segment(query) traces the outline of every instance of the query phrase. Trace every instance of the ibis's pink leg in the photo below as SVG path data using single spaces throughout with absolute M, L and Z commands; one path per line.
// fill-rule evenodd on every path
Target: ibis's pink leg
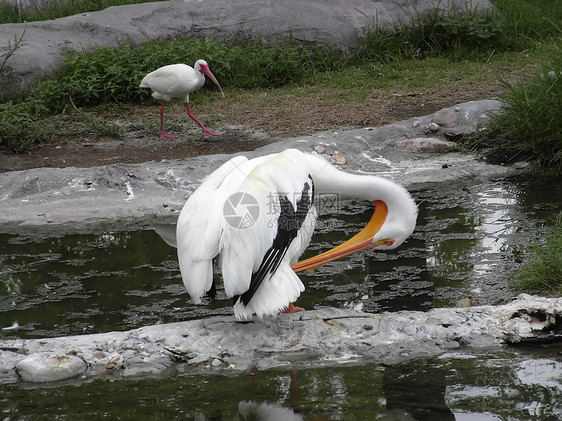
M 293 303 L 290 303 L 288 307 L 280 312 L 281 313 L 294 313 L 300 311 L 305 311 L 305 309 L 301 307 L 295 306 L 294 307 Z
M 192 119 L 202 128 L 203 134 L 204 135 L 216 136 L 220 136 L 221 135 L 212 132 L 207 129 L 192 113 L 188 102 L 186 102 L 188 116 Z
M 164 132 L 164 109 L 166 101 L 162 101 L 162 104 L 160 110 L 160 120 L 161 124 L 159 136 L 160 136 L 160 139 L 168 138 L 172 138 L 172 139 L 176 138 L 176 136 L 168 134 Z

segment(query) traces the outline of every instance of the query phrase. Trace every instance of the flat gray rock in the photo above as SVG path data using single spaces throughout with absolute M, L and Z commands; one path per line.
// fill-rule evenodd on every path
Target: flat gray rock
M 543 298 L 523 294 L 507 305 L 433 309 L 427 312 L 408 311 L 374 314 L 331 308 L 281 315 L 277 318 L 259 319 L 241 322 L 230 316 L 221 316 L 175 323 L 149 326 L 127 331 L 55 338 L 0 341 L 0 384 L 19 381 L 44 382 L 76 378 L 79 382 L 95 377 L 122 378 L 164 374 L 170 370 L 189 372 L 203 370 L 246 370 L 252 367 L 263 369 L 275 367 L 333 365 L 352 362 L 359 363 L 371 362 L 393 364 L 416 357 L 439 355 L 446 352 L 486 349 L 492 351 L 507 343 L 540 338 L 561 330 L 559 324 L 562 319 L 562 298 Z

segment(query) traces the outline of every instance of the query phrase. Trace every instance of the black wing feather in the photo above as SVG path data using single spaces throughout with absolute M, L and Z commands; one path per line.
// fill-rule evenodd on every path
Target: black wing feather
M 288 199 L 286 195 L 279 195 L 280 214 L 278 221 L 278 230 L 272 245 L 266 253 L 258 269 L 252 275 L 248 290 L 241 295 L 233 297 L 233 301 L 235 304 L 239 298 L 246 307 L 268 274 L 273 273 L 277 270 L 291 243 L 297 236 L 298 232 L 313 204 L 314 190 L 312 179 L 309 174 L 308 180 L 304 185 L 302 192 L 301 198 L 297 203 L 297 209 L 295 210 L 292 204 Z

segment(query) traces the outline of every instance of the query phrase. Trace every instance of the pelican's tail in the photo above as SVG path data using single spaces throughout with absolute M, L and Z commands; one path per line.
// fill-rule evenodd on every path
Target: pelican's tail
M 300 296 L 300 293 L 304 291 L 305 287 L 294 271 L 287 265 L 280 265 L 278 269 L 271 278 L 264 280 L 247 305 L 243 304 L 241 298 L 237 299 L 234 305 L 234 312 L 237 319 L 248 319 L 255 315 L 259 317 L 270 316 L 275 316 L 285 309 Z

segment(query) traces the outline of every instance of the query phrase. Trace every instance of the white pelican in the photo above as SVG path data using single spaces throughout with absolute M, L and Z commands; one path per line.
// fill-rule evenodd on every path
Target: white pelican
M 168 137 L 173 138 L 177 137 L 164 132 L 164 111 L 165 103 L 173 98 L 182 98 L 186 104 L 188 116 L 196 122 L 202 129 L 204 135 L 218 136 L 219 135 L 209 131 L 192 113 L 189 104 L 189 94 L 201 88 L 204 84 L 206 75 L 218 86 L 224 99 L 224 93 L 219 83 L 210 70 L 206 61 L 202 60 L 197 60 L 193 68 L 184 64 L 174 64 L 161 67 L 145 76 L 141 82 L 140 87 L 145 88 L 149 88 L 153 91 L 152 95 L 155 99 L 162 100 L 160 111 L 160 131 L 159 135 L 161 139 Z
M 213 261 L 216 257 L 222 272 L 224 288 L 227 296 L 233 297 L 235 317 L 244 319 L 256 316 L 276 315 L 281 311 L 302 310 L 291 306 L 305 288 L 295 272 L 313 269 L 329 261 L 372 247 L 392 249 L 400 245 L 414 231 L 417 215 L 417 207 L 407 190 L 395 183 L 377 176 L 348 174 L 335 168 L 322 158 L 293 149 L 289 149 L 283 152 L 251 159 L 241 156 L 231 159 L 207 177 L 186 202 L 178 219 L 176 237 L 180 270 L 184 284 L 194 302 L 199 304 L 205 293 L 213 297 L 216 292 L 213 277 Z M 375 201 L 375 211 L 370 221 L 362 231 L 346 242 L 331 250 L 298 263 L 296 261 L 309 244 L 316 221 L 316 210 L 313 202 L 315 193 L 336 193 L 342 198 L 361 198 Z

